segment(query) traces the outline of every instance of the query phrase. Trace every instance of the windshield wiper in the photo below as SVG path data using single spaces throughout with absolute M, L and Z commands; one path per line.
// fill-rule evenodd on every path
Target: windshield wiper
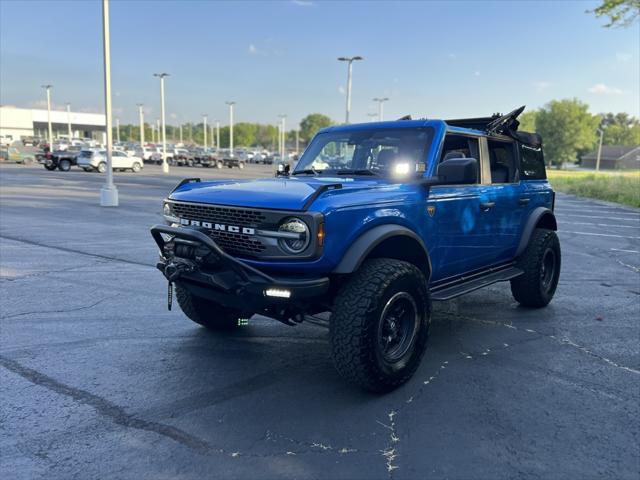
M 314 174 L 312 175 L 317 176 L 321 173 L 320 172 L 312 168 L 310 168 L 308 169 L 298 170 L 292 173 L 292 175 L 309 174 Z
M 342 169 L 336 171 L 336 175 L 363 175 L 378 176 L 378 173 L 368 169 Z

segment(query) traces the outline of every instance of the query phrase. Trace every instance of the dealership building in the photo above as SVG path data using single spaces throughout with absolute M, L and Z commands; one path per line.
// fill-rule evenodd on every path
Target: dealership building
M 10 106 L 0 106 L 0 136 L 9 136 L 14 140 L 18 140 L 24 137 L 32 136 L 46 138 L 48 137 L 48 110 L 20 108 Z M 70 124 L 73 138 L 92 138 L 102 143 L 106 142 L 106 118 L 104 114 L 87 113 L 52 110 L 51 114 L 52 130 L 54 139 L 60 137 L 68 137 L 69 125 Z

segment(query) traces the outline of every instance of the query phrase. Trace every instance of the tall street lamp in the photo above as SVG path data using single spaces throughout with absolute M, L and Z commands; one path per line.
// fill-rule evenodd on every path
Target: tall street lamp
M 338 60 L 341 61 L 348 62 L 347 92 L 346 103 L 346 112 L 345 123 L 349 123 L 350 112 L 351 108 L 351 102 L 352 80 L 352 64 L 354 61 L 363 60 L 363 57 L 359 56 L 354 56 L 352 57 L 339 57 Z
M 140 145 L 142 151 L 144 147 L 144 119 L 143 104 L 137 104 L 139 116 L 140 139 Z
M 234 101 L 228 101 L 224 102 L 229 106 L 229 139 L 230 157 L 234 157 L 233 132 L 233 121 L 234 105 L 237 103 Z
M 154 73 L 153 75 L 160 79 L 161 110 L 162 136 L 162 169 L 163 173 L 168 174 L 169 172 L 169 166 L 167 162 L 166 153 L 166 136 L 165 113 L 165 104 L 164 81 L 165 76 L 166 77 L 170 75 L 167 73 Z
M 285 151 L 286 149 L 285 145 L 286 141 L 286 119 L 287 115 L 283 114 L 280 114 L 279 117 L 281 119 L 280 130 L 281 135 L 280 142 L 280 146 L 281 162 L 284 162 Z
M 599 142 L 598 150 L 597 152 L 596 167 L 596 171 L 599 171 L 600 169 L 601 156 L 603 140 L 604 132 L 604 127 L 602 127 L 597 130 L 600 135 Z
M 182 123 L 180 123 L 179 128 L 180 143 L 182 144 L 183 142 L 183 127 Z
M 120 122 L 119 117 L 116 117 L 116 138 L 118 143 L 120 143 Z
M 220 121 L 218 120 L 216 120 L 216 149 L 219 150 L 220 148 Z
M 207 147 L 207 120 L 208 116 L 205 112 L 205 114 L 202 114 L 203 120 L 203 125 L 204 143 L 204 148 L 206 151 Z
M 383 98 L 373 98 L 373 101 L 378 103 L 378 119 L 379 121 L 383 121 L 383 103 L 389 100 L 389 98 L 385 97 Z
M 106 207 L 118 207 L 118 192 L 116 187 L 113 182 L 112 157 L 112 113 L 111 92 L 110 57 L 110 42 L 109 19 L 109 0 L 103 0 L 102 4 L 103 22 L 103 48 L 104 70 L 105 102 L 106 136 L 106 151 L 107 161 L 106 170 L 107 176 L 105 184 L 101 189 L 100 205 Z
M 48 118 L 48 137 L 49 148 L 51 152 L 53 149 L 53 135 L 52 131 L 51 112 L 51 96 L 50 91 L 53 86 L 49 84 L 47 85 L 42 85 L 42 88 L 46 89 L 47 106 Z
M 71 142 L 72 138 L 71 119 L 71 104 L 68 102 L 66 102 L 67 114 L 68 132 L 69 142 Z

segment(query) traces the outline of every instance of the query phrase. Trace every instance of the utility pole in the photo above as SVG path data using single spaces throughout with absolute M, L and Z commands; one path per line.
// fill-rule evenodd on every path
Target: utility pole
M 53 85 L 42 85 L 42 88 L 46 89 L 47 107 L 48 117 L 48 139 L 49 147 L 50 151 L 53 151 L 53 137 L 51 117 L 51 96 L 50 91 Z
M 233 132 L 233 117 L 235 101 L 226 101 L 228 102 L 224 102 L 229 106 L 229 139 L 230 157 L 234 157 Z
M 181 122 L 179 126 L 179 132 L 180 142 L 182 145 L 183 141 L 183 126 Z
M 603 140 L 604 131 L 604 127 L 603 127 L 599 129 L 598 130 L 600 134 L 599 145 L 597 154 L 596 165 L 596 171 L 599 171 L 600 169 L 601 156 Z
M 101 194 L 100 205 L 106 207 L 117 207 L 119 202 L 117 189 L 113 182 L 112 155 L 112 116 L 111 93 L 110 58 L 110 39 L 109 16 L 109 0 L 103 0 L 102 4 L 103 22 L 103 49 L 104 71 L 105 101 L 106 133 L 106 153 L 107 159 L 106 172 L 107 176 L 105 185 L 101 190 Z
M 119 117 L 116 117 L 116 134 L 117 142 L 120 143 L 120 124 Z
M 144 119 L 143 104 L 137 104 L 139 116 L 140 139 L 140 146 L 142 150 L 144 146 Z
M 167 162 L 166 153 L 166 135 L 165 112 L 165 102 L 164 81 L 165 77 L 169 76 L 169 73 L 154 73 L 153 75 L 160 79 L 161 110 L 162 132 L 162 169 L 163 173 L 168 174 L 169 172 L 169 166 Z
M 214 136 L 214 129 L 213 125 L 210 125 L 210 131 L 211 145 L 212 151 L 214 148 L 215 141 Z
M 384 102 L 389 100 L 389 98 L 385 97 L 383 98 L 373 98 L 373 101 L 378 103 L 378 119 L 379 121 L 383 121 L 383 104 Z
M 67 109 L 67 113 L 68 133 L 68 137 L 70 143 L 72 139 L 71 117 L 71 105 L 68 101 L 66 104 Z
M 351 105 L 352 78 L 352 63 L 355 61 L 363 60 L 363 57 L 359 56 L 352 57 L 339 57 L 338 60 L 348 62 L 347 88 L 346 105 L 346 112 L 345 123 L 349 124 Z
M 203 126 L 204 144 L 204 148 L 206 151 L 207 147 L 207 119 L 208 115 L 205 113 L 206 114 L 202 114 L 203 118 Z

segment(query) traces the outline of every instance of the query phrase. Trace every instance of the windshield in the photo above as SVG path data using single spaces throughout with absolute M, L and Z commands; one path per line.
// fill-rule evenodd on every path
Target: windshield
M 328 132 L 317 135 L 302 156 L 293 174 L 355 174 L 384 176 L 398 174 L 404 175 L 424 172 L 426 159 L 433 136 L 433 129 L 429 127 L 423 128 L 396 128 L 363 130 L 348 132 Z

